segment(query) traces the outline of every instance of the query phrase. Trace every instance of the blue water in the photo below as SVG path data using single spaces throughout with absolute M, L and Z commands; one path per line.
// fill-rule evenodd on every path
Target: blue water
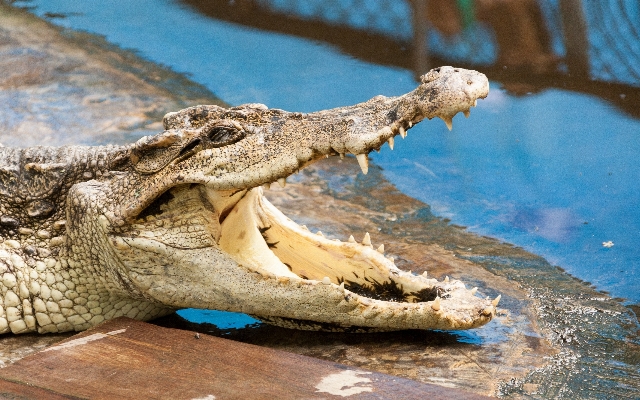
M 510 97 L 500 90 L 494 90 L 467 121 L 461 116 L 454 118 L 454 130 L 450 135 L 443 126 L 437 126 L 432 135 L 414 135 L 399 159 L 389 152 L 382 152 L 373 159 L 386 170 L 386 176 L 406 193 L 430 204 L 435 214 L 469 227 L 472 231 L 493 236 L 524 247 L 614 295 L 636 301 L 640 298 L 640 251 L 637 246 L 640 235 L 640 161 L 640 122 L 619 113 L 597 98 L 558 90 L 551 90 L 521 98 Z M 603 242 L 613 241 L 613 247 L 604 247 Z M 406 147 L 400 142 L 395 146 L 401 150 Z
M 207 323 L 215 325 L 217 328 L 225 330 L 234 329 L 242 329 L 261 322 L 245 314 L 228 312 L 215 310 L 185 309 L 177 310 L 177 314 L 183 318 L 194 323 Z
M 385 146 L 380 154 L 371 154 L 373 160 L 384 169 L 385 176 L 402 191 L 431 205 L 435 213 L 480 234 L 493 236 L 537 253 L 576 276 L 631 302 L 640 303 L 640 184 L 640 137 L 640 121 L 628 117 L 598 98 L 555 89 L 520 97 L 511 97 L 493 81 L 491 93 L 466 120 L 460 115 L 454 118 L 454 132 L 448 132 L 441 121 L 426 122 L 411 130 L 407 141 L 397 140 L 393 153 Z M 68 14 L 68 18 L 51 20 L 56 24 L 103 35 L 112 43 L 136 50 L 144 57 L 187 74 L 229 103 L 262 102 L 271 107 L 306 112 L 364 101 L 377 94 L 396 95 L 412 90 L 416 84 L 410 71 L 371 64 L 350 58 L 331 47 L 295 37 L 263 32 L 207 18 L 173 2 L 156 0 L 83 2 L 69 0 L 39 0 L 15 4 L 36 6 L 33 12 L 41 16 L 47 12 Z M 610 240 L 614 247 L 602 246 Z

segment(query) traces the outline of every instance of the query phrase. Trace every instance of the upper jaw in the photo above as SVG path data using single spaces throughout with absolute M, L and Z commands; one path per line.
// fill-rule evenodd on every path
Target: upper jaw
M 247 134 L 244 139 L 225 147 L 204 150 L 187 162 L 174 166 L 173 170 L 193 168 L 192 180 L 213 185 L 219 189 L 248 188 L 279 182 L 283 184 L 287 177 L 309 164 L 328 156 L 355 154 L 365 174 L 368 170 L 367 154 L 373 150 L 379 150 L 386 142 L 393 149 L 395 137 L 399 135 L 404 138 L 408 130 L 424 119 L 442 118 L 450 129 L 453 117 L 460 112 L 467 114 L 478 98 L 486 98 L 489 88 L 487 77 L 477 72 L 449 67 L 440 67 L 423 76 L 422 83 L 414 90 L 402 96 L 390 98 L 378 96 L 366 102 L 352 106 L 304 114 L 269 109 L 254 104 L 237 107 L 228 110 L 211 106 L 211 110 L 196 108 L 211 123 L 238 124 Z M 180 115 L 165 116 L 165 124 L 169 127 L 176 125 Z

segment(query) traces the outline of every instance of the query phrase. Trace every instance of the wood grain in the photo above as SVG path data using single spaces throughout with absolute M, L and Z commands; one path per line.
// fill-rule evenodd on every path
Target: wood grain
M 0 370 L 0 398 L 49 399 L 76 398 L 109 399 L 267 399 L 338 398 L 361 399 L 411 399 L 438 398 L 483 399 L 487 397 L 452 389 L 423 383 L 276 350 L 181 330 L 164 328 L 125 318 L 119 318 L 77 335 Z

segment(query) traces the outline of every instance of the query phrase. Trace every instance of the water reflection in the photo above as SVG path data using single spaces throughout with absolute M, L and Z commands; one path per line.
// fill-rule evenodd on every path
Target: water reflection
M 640 115 L 640 89 L 640 3 L 631 1 L 584 2 L 579 0 L 421 0 L 399 1 L 363 0 L 355 2 L 344 0 L 319 1 L 287 0 L 239 0 L 230 2 L 225 0 L 181 0 L 186 4 L 215 19 L 229 21 L 264 30 L 284 33 L 332 44 L 348 54 L 374 63 L 411 69 L 417 77 L 432 66 L 450 64 L 476 69 L 480 68 L 492 78 L 503 82 L 514 93 L 521 94 L 549 87 L 561 87 L 601 96 L 636 116 Z
M 245 314 L 236 313 L 214 310 L 187 309 L 177 310 L 177 314 L 184 319 L 197 324 L 206 323 L 214 325 L 218 329 L 222 330 L 237 329 L 241 329 L 258 325 L 261 322 Z
M 230 337 L 245 341 L 249 338 L 249 343 L 255 343 L 257 337 L 270 336 L 266 333 L 279 330 L 282 334 L 274 336 L 280 340 L 284 337 L 299 335 L 307 340 L 311 337 L 318 336 L 314 339 L 335 337 L 343 340 L 347 337 L 354 336 L 358 337 L 357 343 L 361 343 L 363 339 L 368 339 L 374 335 L 374 342 L 380 345 L 384 342 L 396 340 L 398 336 L 445 344 L 451 344 L 494 345 L 505 341 L 507 327 L 492 323 L 494 329 L 476 329 L 464 331 L 413 331 L 374 333 L 355 335 L 348 333 L 335 333 L 300 331 L 276 327 L 266 324 L 245 314 L 213 310 L 195 309 L 183 309 L 176 312 L 177 316 L 173 315 L 154 322 L 159 325 L 193 330 L 218 336 Z M 401 342 L 406 344 L 406 339 Z M 323 345 L 329 344 L 323 341 Z
M 577 231 L 581 223 L 572 210 L 567 208 L 541 208 L 537 209 L 519 209 L 512 215 L 510 223 L 514 228 L 525 231 L 551 241 L 559 243 L 568 243 L 577 235 Z
M 494 50 L 489 60 L 483 60 L 487 63 L 497 64 L 509 68 L 525 68 L 537 74 L 555 71 L 558 58 L 551 49 L 551 39 L 540 6 L 536 0 L 483 0 L 454 2 L 446 0 L 432 0 L 428 1 L 413 1 L 414 13 L 426 3 L 426 14 L 429 24 L 434 29 L 433 36 L 443 36 L 442 40 L 446 43 L 461 41 L 463 31 L 484 29 L 490 31 L 483 40 L 493 43 Z M 470 48 L 469 56 L 478 59 Z
M 403 352 L 410 354 L 415 353 L 415 346 L 422 347 L 426 345 L 430 347 L 447 347 L 455 345 L 477 347 L 489 345 L 504 341 L 503 332 L 490 336 L 484 335 L 486 330 L 454 331 L 401 331 L 360 334 L 333 332 L 301 331 L 278 327 L 266 324 L 248 324 L 243 326 L 243 323 L 234 324 L 228 322 L 229 318 L 233 319 L 238 314 L 234 313 L 221 312 L 210 319 L 199 320 L 206 310 L 194 310 L 188 317 L 182 312 L 154 320 L 154 324 L 162 326 L 189 330 L 232 339 L 248 343 L 272 347 L 300 345 L 312 351 L 322 348 L 335 349 L 335 344 L 340 343 L 358 345 L 371 350 L 390 352 L 389 348 L 402 344 Z

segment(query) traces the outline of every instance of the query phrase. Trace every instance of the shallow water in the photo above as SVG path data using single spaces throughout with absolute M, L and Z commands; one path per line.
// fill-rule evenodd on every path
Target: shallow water
M 466 121 L 460 114 L 454 120 L 454 129 L 450 134 L 441 121 L 425 122 L 412 130 L 406 142 L 398 141 L 393 153 L 385 146 L 380 154 L 372 154 L 372 159 L 384 169 L 384 173 L 400 190 L 431 205 L 435 213 L 480 234 L 493 236 L 526 248 L 600 289 L 633 303 L 640 302 L 640 248 L 636 245 L 640 234 L 640 186 L 637 182 L 640 172 L 637 156 L 640 152 L 640 121 L 595 96 L 557 89 L 512 96 L 497 82 L 492 82 L 492 91 Z M 206 17 L 179 3 L 167 1 L 105 2 L 99 3 L 54 0 L 21 2 L 15 4 L 33 7 L 33 12 L 63 26 L 105 35 L 108 41 L 137 51 L 144 57 L 185 73 L 229 103 L 261 102 L 273 107 L 305 112 L 360 102 L 378 94 L 397 95 L 413 89 L 415 85 L 412 71 L 364 62 L 343 54 L 331 46 L 292 36 L 258 30 Z M 610 240 L 614 247 L 603 247 Z

